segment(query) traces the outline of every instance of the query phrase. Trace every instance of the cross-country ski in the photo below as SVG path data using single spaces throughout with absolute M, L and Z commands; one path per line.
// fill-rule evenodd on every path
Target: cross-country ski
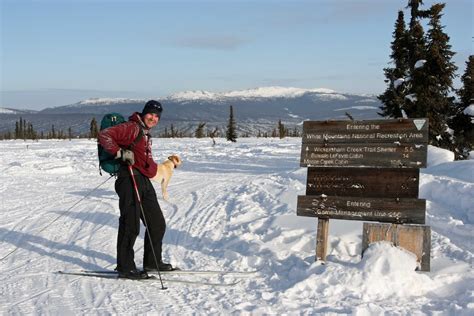
M 215 270 L 184 270 L 177 268 L 170 271 L 160 271 L 160 273 L 165 274 L 178 275 L 182 274 L 199 275 L 199 274 L 204 275 L 222 275 L 243 276 L 248 276 L 256 274 L 260 270 L 246 271 L 241 271 L 235 270 L 237 271 Z M 81 270 L 79 271 L 63 271 L 66 272 L 77 272 L 94 273 L 113 274 L 117 274 L 117 271 L 109 270 Z M 156 272 L 148 272 L 151 273 L 158 273 Z
M 159 279 L 154 275 L 149 275 L 147 278 L 131 280 L 126 278 L 120 278 L 117 272 L 112 273 L 96 272 L 79 272 L 61 271 L 57 271 L 57 273 L 62 275 L 69 276 L 89 277 L 94 278 L 104 279 L 119 280 L 124 281 L 124 280 L 140 282 L 159 282 Z M 167 283 L 188 285 L 197 286 L 225 287 L 231 287 L 236 285 L 241 281 L 239 280 L 231 282 L 211 282 L 203 280 L 199 281 L 192 280 L 176 279 L 164 278 L 163 282 Z

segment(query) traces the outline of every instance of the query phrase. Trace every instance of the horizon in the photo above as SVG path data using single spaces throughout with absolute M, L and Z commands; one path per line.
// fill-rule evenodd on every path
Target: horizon
M 40 0 L 35 2 L 3 0 L 1 4 L 2 28 L 1 108 L 37 110 L 76 103 L 91 98 L 161 99 L 173 94 L 189 91 L 205 91 L 220 93 L 272 86 L 293 87 L 304 89 L 327 88 L 344 94 L 379 95 L 385 90 L 383 70 L 389 63 L 390 45 L 398 10 L 404 10 L 406 23 L 410 16 L 405 7 L 408 0 L 380 2 L 376 0 L 352 1 L 298 1 L 266 0 L 256 3 L 248 1 L 198 1 L 190 3 L 185 1 L 74 1 Z M 472 52 L 472 4 L 466 0 L 446 4 L 442 21 L 450 40 L 459 76 L 464 72 L 466 59 Z M 422 8 L 426 9 L 437 1 L 425 1 Z M 459 77 L 454 80 L 454 88 L 460 88 Z
M 50 108 L 56 108 L 64 106 L 75 106 L 79 104 L 86 105 L 96 103 L 105 103 L 109 102 L 116 103 L 139 102 L 145 102 L 152 99 L 157 100 L 161 102 L 165 102 L 169 100 L 205 100 L 223 98 L 273 98 L 288 98 L 299 97 L 304 94 L 309 93 L 345 95 L 357 96 L 371 98 L 377 96 L 370 94 L 354 94 L 341 92 L 326 88 L 321 88 L 305 89 L 293 87 L 269 86 L 267 87 L 259 87 L 248 89 L 217 92 L 202 90 L 191 90 L 179 92 L 165 96 L 145 98 L 143 97 L 132 98 L 114 97 L 92 97 L 80 100 L 76 102 L 57 106 L 51 106 L 40 109 L 18 108 L 10 108 L 0 106 L 0 109 L 24 111 L 41 111 Z

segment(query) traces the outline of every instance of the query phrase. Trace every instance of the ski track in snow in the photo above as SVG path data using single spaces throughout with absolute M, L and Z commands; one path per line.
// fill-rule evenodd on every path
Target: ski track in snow
M 2 244 L 0 258 L 12 253 L 0 263 L 0 314 L 139 314 L 154 313 L 177 314 L 226 314 L 230 313 L 273 314 L 291 313 L 314 314 L 352 313 L 357 315 L 372 314 L 451 314 L 468 315 L 474 313 L 474 277 L 472 269 L 473 248 L 474 161 L 446 162 L 421 170 L 420 197 L 427 199 L 427 223 L 432 229 L 431 273 L 413 272 L 414 259 L 397 248 L 381 244 L 369 248 L 369 254 L 360 260 L 361 222 L 332 220 L 330 226 L 328 263 L 314 262 L 317 219 L 296 216 L 296 196 L 305 194 L 306 168 L 299 168 L 301 139 L 240 139 L 235 144 L 219 139 L 215 147 L 210 139 L 156 139 L 154 143 L 155 160 L 161 161 L 171 154 L 178 153 L 185 163 L 175 172 L 168 189 L 171 201 L 162 201 L 160 186 L 155 186 L 167 223 L 163 257 L 183 269 L 236 270 L 259 270 L 254 276 L 238 278 L 243 281 L 230 288 L 165 283 L 169 290 L 162 291 L 159 281 L 143 282 L 58 275 L 54 271 L 81 269 L 113 269 L 115 265 L 115 247 L 119 210 L 112 178 L 87 197 L 91 190 L 108 178 L 99 176 L 96 158 L 96 143 L 92 140 L 54 141 L 0 141 L 2 181 L 0 185 L 1 203 L 0 235 Z M 175 275 L 175 279 L 210 282 L 231 282 L 238 277 L 230 275 Z M 137 266 L 142 266 L 144 227 L 134 249 Z

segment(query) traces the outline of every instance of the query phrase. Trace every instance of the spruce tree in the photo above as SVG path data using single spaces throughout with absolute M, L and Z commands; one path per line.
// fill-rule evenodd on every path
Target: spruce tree
M 419 8 L 419 6 L 423 4 L 423 0 L 409 0 L 408 6 L 406 7 L 410 8 L 411 17 L 410 18 L 409 29 L 407 35 L 408 56 L 408 60 L 409 68 L 412 73 L 415 68 L 415 64 L 420 60 L 423 60 L 425 56 L 426 50 L 426 44 L 424 38 L 424 32 L 423 28 L 420 23 L 420 19 L 424 16 Z
M 429 140 L 431 144 L 447 148 L 452 148 L 452 137 L 448 134 L 447 125 L 450 116 L 454 116 L 454 99 L 451 95 L 453 91 L 453 79 L 455 75 L 456 67 L 451 60 L 454 54 L 449 43 L 449 37 L 443 31 L 441 20 L 444 4 L 435 4 L 428 10 L 421 10 L 422 0 L 408 0 L 408 6 L 411 16 L 408 29 L 403 37 L 404 26 L 403 14 L 399 12 L 393 37 L 391 57 L 394 67 L 384 69 L 386 80 L 388 84 L 387 90 L 379 98 L 383 105 L 379 114 L 383 116 L 394 117 L 405 116 L 411 118 L 428 118 L 430 126 L 429 133 Z M 425 34 L 420 19 L 429 18 L 429 31 Z M 398 84 L 403 81 L 403 85 Z
M 402 110 L 404 106 L 405 98 L 405 88 L 403 83 L 408 73 L 408 35 L 406 30 L 403 11 L 399 11 L 397 20 L 395 24 L 395 30 L 393 33 L 393 40 L 391 44 L 392 52 L 390 56 L 393 67 L 384 68 L 384 73 L 386 78 L 385 82 L 389 84 L 384 93 L 377 98 L 383 103 L 380 108 L 382 112 L 377 113 L 382 116 L 395 118 L 402 117 Z
M 171 124 L 170 131 L 170 137 L 173 137 L 174 139 L 175 135 L 175 130 L 173 124 Z
M 426 55 L 426 44 L 424 36 L 424 31 L 420 23 L 417 21 L 409 32 L 409 75 L 406 87 L 407 87 L 404 109 L 408 117 L 413 118 L 425 117 L 428 111 L 426 101 L 424 95 L 427 89 L 426 80 L 428 75 L 424 66 Z
M 53 123 L 51 130 L 51 134 L 50 138 L 53 139 L 57 137 L 56 134 L 55 127 L 54 129 L 54 125 Z
M 195 131 L 195 137 L 197 138 L 201 138 L 205 137 L 204 128 L 206 124 L 207 123 L 200 123 Z
M 427 108 L 423 106 L 425 101 L 423 94 L 426 90 L 426 78 L 427 76 L 424 64 L 426 56 L 426 44 L 424 32 L 422 25 L 420 23 L 420 19 L 425 15 L 418 7 L 423 4 L 423 0 L 409 0 L 407 8 L 410 8 L 411 16 L 407 35 L 408 71 L 409 72 L 405 82 L 406 84 L 406 90 L 404 111 L 409 118 L 413 118 L 426 117 Z
M 451 51 L 451 46 L 449 43 L 449 36 L 443 32 L 443 27 L 441 24 L 442 11 L 446 5 L 443 4 L 434 4 L 429 11 L 430 17 L 428 34 L 427 35 L 427 49 L 425 70 L 429 75 L 425 80 L 426 90 L 424 94 L 427 100 L 423 100 L 426 104 L 428 113 L 427 114 L 430 120 L 430 143 L 434 145 L 449 148 L 451 147 L 451 136 L 447 133 L 448 119 L 455 114 L 454 96 L 449 95 L 454 91 L 453 86 L 453 81 L 457 68 L 451 60 L 455 53 Z
M 21 139 L 24 137 L 24 130 L 23 121 L 22 117 L 20 117 L 19 122 L 19 133 L 18 138 Z
M 90 126 L 89 138 L 97 138 L 98 136 L 99 131 L 96 119 L 93 117 L 91 121 Z
M 33 127 L 33 124 L 32 123 L 28 123 L 27 135 L 26 138 L 34 140 L 37 138 L 37 135 Z
M 463 111 L 468 107 L 474 103 L 474 83 L 473 79 L 474 75 L 474 55 L 470 55 L 468 61 L 466 61 L 466 69 L 464 73 L 461 78 L 463 84 L 462 88 L 457 91 L 460 98 L 460 102 Z
M 23 119 L 23 125 L 22 134 L 22 138 L 25 139 L 27 138 L 27 124 L 26 119 Z
M 226 138 L 228 141 L 235 142 L 237 141 L 236 126 L 233 113 L 233 107 L 231 104 L 230 109 L 229 120 L 228 122 L 226 134 Z
M 179 132 L 177 129 L 175 129 L 173 124 L 171 124 L 170 131 L 170 137 L 173 138 L 177 138 L 179 135 L 178 136 Z
M 455 114 L 449 121 L 449 126 L 453 131 L 454 135 L 454 150 L 456 159 L 467 159 L 470 151 L 473 150 L 474 138 L 474 115 L 472 114 L 474 110 L 474 86 L 473 82 L 474 72 L 474 57 L 472 54 L 466 62 L 466 69 L 461 79 L 463 85 L 457 92 L 460 101 L 456 103 Z M 470 108 L 470 112 L 468 112 L 467 108 Z
M 281 121 L 281 118 L 278 122 L 278 128 L 279 138 L 281 139 L 286 137 L 287 135 L 287 130 L 284 125 Z
M 20 131 L 19 122 L 17 122 L 19 121 L 15 122 L 15 132 L 14 136 L 15 134 L 14 138 L 17 139 L 20 137 Z

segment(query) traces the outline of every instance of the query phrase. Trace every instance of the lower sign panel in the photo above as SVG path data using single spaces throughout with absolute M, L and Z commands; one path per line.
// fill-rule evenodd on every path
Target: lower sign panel
M 404 225 L 373 223 L 363 223 L 362 253 L 368 248 L 371 243 L 382 241 L 390 241 L 394 246 L 399 246 L 415 254 L 420 265 L 420 270 L 425 271 L 430 271 L 431 236 L 431 230 L 429 226 L 415 225 Z
M 304 216 L 335 219 L 386 222 L 391 223 L 402 223 L 425 224 L 425 219 L 426 202 L 424 199 L 408 198 L 373 198 L 322 196 L 298 196 L 297 207 L 297 216 Z

